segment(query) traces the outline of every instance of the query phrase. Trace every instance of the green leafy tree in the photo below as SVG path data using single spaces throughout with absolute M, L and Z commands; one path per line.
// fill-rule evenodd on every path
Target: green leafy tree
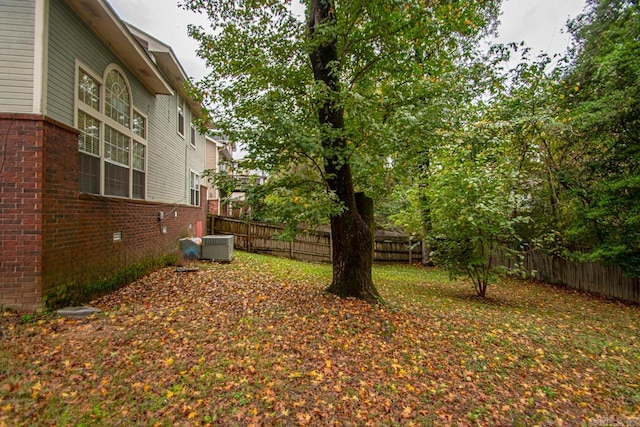
M 404 111 L 395 119 L 405 123 L 409 118 L 413 120 L 412 126 L 404 124 L 405 134 L 413 137 L 413 143 L 402 150 L 398 150 L 392 155 L 393 163 L 393 172 L 398 179 L 399 185 L 393 193 L 393 197 L 390 203 L 394 207 L 394 211 L 388 219 L 416 238 L 423 240 L 423 264 L 427 265 L 431 263 L 430 256 L 429 238 L 433 229 L 431 213 L 433 202 L 430 198 L 431 175 L 440 171 L 435 154 L 446 152 L 454 146 L 454 142 L 469 124 L 477 120 L 478 103 L 483 97 L 492 95 L 502 84 L 502 77 L 494 71 L 494 67 L 505 59 L 505 50 L 483 54 L 473 46 L 469 46 L 464 52 L 451 52 L 451 67 L 440 72 L 438 77 L 431 77 L 425 104 L 412 110 L 410 116 Z
M 571 141 L 572 154 L 578 161 L 576 167 L 567 170 L 562 178 L 570 184 L 576 207 L 576 219 L 567 230 L 567 238 L 573 249 L 588 253 L 583 258 L 619 265 L 630 275 L 640 276 L 640 101 L 640 6 L 636 0 L 589 0 L 587 11 L 570 22 L 569 29 L 575 41 L 570 57 L 571 61 L 565 71 L 563 107 L 571 111 L 570 119 L 576 135 Z
M 520 152 L 520 173 L 531 197 L 530 214 L 533 219 L 524 234 L 530 242 L 538 242 L 542 248 L 563 256 L 620 265 L 630 275 L 640 274 L 640 190 L 639 117 L 640 45 L 636 42 L 640 36 L 640 15 L 637 1 L 588 1 L 586 11 L 568 24 L 575 43 L 564 62 L 549 72 L 550 58 L 543 57 L 534 62 L 528 61 L 519 66 L 508 93 L 500 100 L 501 116 L 508 123 L 513 146 Z
M 332 201 L 331 218 L 333 253 L 333 280 L 328 290 L 338 295 L 375 300 L 378 296 L 371 277 L 372 247 L 372 208 L 367 196 L 356 197 L 357 190 L 367 190 L 360 180 L 368 176 L 363 171 L 383 168 L 391 152 L 404 149 L 413 141 L 403 133 L 403 123 L 390 119 L 425 104 L 431 79 L 452 65 L 451 52 L 464 52 L 496 18 L 499 0 L 450 1 L 397 0 L 309 0 L 305 2 L 305 18 L 298 15 L 288 0 L 189 0 L 184 2 L 186 7 L 206 13 L 211 20 L 211 30 L 191 27 L 191 35 L 200 42 L 199 53 L 213 72 L 197 85 L 204 98 L 215 102 L 214 121 L 221 130 L 247 147 L 252 168 L 258 168 L 278 177 L 286 177 L 292 165 L 304 165 L 309 171 L 309 191 L 330 195 L 316 198 L 320 202 Z M 319 205 L 309 196 L 309 210 Z
M 479 104 L 475 106 L 482 116 L 459 131 L 450 143 L 433 151 L 432 168 L 427 189 L 428 198 L 431 204 L 431 238 L 436 263 L 445 266 L 452 275 L 465 275 L 471 280 L 478 296 L 485 297 L 488 286 L 507 271 L 502 262 L 507 257 L 515 261 L 511 270 L 516 270 L 520 255 L 522 251 L 518 228 L 529 221 L 529 217 L 522 209 L 526 203 L 526 197 L 522 196 L 517 160 L 502 122 L 488 122 L 486 111 L 490 107 Z
M 567 58 L 551 69 L 552 58 L 542 56 L 531 62 L 526 56 L 510 77 L 510 84 L 492 100 L 491 109 L 483 115 L 488 122 L 503 123 L 519 178 L 517 191 L 526 202 L 520 204 L 518 213 L 531 217 L 531 221 L 516 225 L 516 234 L 532 245 L 558 255 L 619 265 L 628 274 L 638 276 L 640 272 L 640 105 L 637 100 L 640 95 L 640 12 L 638 2 L 621 0 L 590 0 L 585 12 L 569 23 L 569 31 L 574 37 L 574 44 Z
M 571 155 L 572 149 L 571 141 L 575 134 L 567 111 L 559 105 L 565 95 L 561 79 L 561 68 L 551 68 L 552 58 L 542 55 L 534 60 L 529 59 L 529 52 L 526 48 L 523 53 L 522 62 L 508 74 L 509 83 L 492 101 L 490 109 L 483 116 L 490 122 L 502 124 L 503 138 L 508 140 L 512 166 L 519 177 L 517 192 L 528 201 L 520 208 L 533 220 L 518 226 L 518 234 L 531 245 L 556 253 L 566 253 L 560 231 L 565 229 L 576 219 L 570 193 L 573 184 L 566 179 L 567 171 L 575 169 L 577 164 L 575 156 Z
M 468 54 L 439 81 L 437 100 L 445 104 L 444 114 L 436 115 L 426 111 L 422 121 L 422 143 L 409 155 L 397 157 L 399 169 L 412 171 L 408 186 L 396 192 L 404 202 L 392 219 L 414 234 L 425 237 L 434 262 L 445 267 L 454 276 L 468 276 L 480 297 L 485 297 L 488 286 L 509 270 L 503 266 L 506 257 L 510 259 L 511 271 L 521 273 L 519 266 L 524 246 L 521 236 L 531 227 L 532 189 L 540 183 L 529 180 L 531 165 L 541 161 L 539 157 L 527 154 L 533 151 L 531 138 L 518 138 L 525 125 L 544 115 L 544 108 L 537 105 L 547 88 L 544 79 L 537 88 L 533 83 L 544 74 L 546 62 L 521 65 L 513 77 L 502 73 L 499 68 L 518 46 L 495 46 L 486 54 Z M 469 87 L 468 81 L 476 83 Z

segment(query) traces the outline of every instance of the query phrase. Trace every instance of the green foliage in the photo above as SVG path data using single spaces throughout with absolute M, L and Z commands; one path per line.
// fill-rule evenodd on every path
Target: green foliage
M 450 219 L 449 236 L 461 230 L 457 246 L 447 247 L 453 260 L 466 255 L 473 265 L 482 265 L 483 253 L 491 252 L 492 244 L 481 244 L 470 236 L 481 236 L 483 243 L 491 235 L 516 242 L 520 239 L 532 247 L 575 259 L 619 265 L 629 275 L 640 276 L 640 105 L 637 101 L 640 96 L 640 9 L 637 2 L 621 0 L 592 0 L 584 13 L 570 23 L 569 29 L 576 41 L 567 58 L 560 59 L 554 69 L 553 58 L 542 55 L 532 61 L 527 50 L 517 45 L 493 47 L 498 56 L 522 51 L 522 61 L 484 104 L 467 103 L 467 110 L 458 109 L 466 119 L 450 134 L 455 143 L 449 142 L 440 151 L 455 159 L 457 150 L 470 140 L 475 163 L 468 169 L 463 156 L 449 162 L 455 174 L 434 166 L 436 151 L 431 151 L 431 176 L 427 190 L 431 219 L 435 231 L 443 217 Z M 419 183 L 414 183 L 406 206 L 415 213 L 423 198 Z M 470 209 L 487 230 L 468 230 L 464 219 Z M 473 188 L 463 188 L 475 180 L 481 184 L 481 197 L 474 195 Z M 469 123 L 485 123 L 495 128 L 489 134 Z M 500 162 L 484 157 L 492 150 L 498 150 Z M 490 206 L 484 213 L 474 211 L 479 206 Z M 420 221 L 405 221 L 416 228 Z M 495 218 L 508 218 L 505 224 Z M 437 175 L 447 176 L 443 183 Z M 443 188 L 433 188 L 436 182 Z
M 204 100 L 209 100 L 214 122 L 221 131 L 246 147 L 251 167 L 266 171 L 282 189 L 267 200 L 267 204 L 282 211 L 279 216 L 293 221 L 319 219 L 343 210 L 342 201 L 331 194 L 327 182 L 331 177 L 326 168 L 328 159 L 336 160 L 337 166 L 350 165 L 353 170 L 356 191 L 364 191 L 377 202 L 387 199 L 389 192 L 399 181 L 389 166 L 389 159 L 397 153 L 414 153 L 421 140 L 420 133 L 444 114 L 444 104 L 455 105 L 455 99 L 436 98 L 443 77 L 466 55 L 484 32 L 491 28 L 497 16 L 499 1 L 476 0 L 462 3 L 410 1 L 401 4 L 391 0 L 364 1 L 360 0 L 336 1 L 332 10 L 335 21 L 324 23 L 310 36 L 304 19 L 288 1 L 191 1 L 184 1 L 185 7 L 206 13 L 211 21 L 211 29 L 191 27 L 190 34 L 201 43 L 198 54 L 207 61 L 212 73 L 196 85 Z M 314 81 L 309 56 L 317 47 L 334 41 L 338 60 L 330 66 L 338 80 L 338 86 L 329 90 L 324 83 Z M 344 110 L 344 128 L 322 126 L 317 109 L 328 101 Z M 316 210 L 312 215 L 301 215 L 295 200 L 305 200 L 307 210 Z M 322 142 L 345 140 L 345 145 Z M 303 187 L 301 191 L 291 187 L 294 183 Z
M 508 92 L 503 93 L 495 107 L 499 110 L 498 117 L 509 123 L 509 132 L 513 147 L 520 157 L 519 167 L 524 193 L 531 195 L 527 209 L 534 220 L 520 231 L 527 241 L 550 252 L 578 259 L 620 265 L 629 276 L 640 274 L 640 115 L 640 107 L 637 100 L 640 95 L 640 45 L 636 42 L 640 36 L 640 10 L 636 2 L 620 0 L 588 1 L 588 9 L 569 24 L 569 30 L 576 40 L 568 58 L 550 71 L 551 59 L 544 57 L 521 64 L 514 75 Z
M 266 194 L 264 200 L 264 213 L 267 220 L 274 223 L 281 223 L 286 225 L 286 229 L 282 234 L 282 238 L 293 239 L 299 231 L 297 225 L 311 226 L 321 224 L 326 224 L 329 217 L 340 212 L 340 204 L 335 201 L 331 193 L 316 193 L 309 191 L 303 186 L 295 187 L 273 186 L 269 185 L 263 189 Z
M 571 62 L 566 70 L 565 88 L 568 93 L 563 106 L 572 110 L 571 117 L 579 141 L 574 142 L 574 152 L 580 156 L 580 163 L 573 173 L 579 178 L 571 189 L 574 197 L 580 202 L 575 221 L 568 229 L 567 239 L 578 248 L 590 251 L 583 258 L 620 265 L 629 275 L 640 276 L 640 142 L 640 55 L 640 7 L 636 1 L 622 0 L 589 1 L 590 9 L 570 23 L 569 29 L 576 40 Z
M 529 222 L 529 217 L 519 212 L 524 200 L 516 191 L 519 177 L 509 154 L 510 147 L 500 138 L 493 134 L 495 130 L 479 124 L 456 143 L 434 152 L 432 172 L 428 183 L 427 192 L 430 205 L 432 228 L 430 236 L 434 250 L 434 260 L 445 267 L 453 276 L 463 274 L 470 278 L 478 296 L 484 297 L 488 285 L 495 282 L 500 275 L 506 273 L 506 269 L 498 262 L 500 258 L 517 258 L 521 245 L 516 226 Z
M 478 295 L 484 296 L 488 284 L 493 282 L 506 270 L 495 262 L 498 255 L 513 258 L 520 247 L 519 236 L 522 226 L 527 223 L 527 215 L 518 211 L 523 205 L 516 151 L 512 149 L 506 125 L 491 103 L 480 101 L 494 97 L 503 86 L 502 78 L 494 69 L 507 57 L 508 49 L 493 49 L 486 55 L 470 52 L 445 74 L 441 75 L 433 89 L 433 98 L 440 108 L 425 105 L 419 111 L 419 124 L 413 134 L 416 142 L 410 149 L 393 156 L 397 176 L 402 176 L 401 185 L 392 194 L 396 209 L 389 219 L 408 233 L 426 240 L 433 251 L 431 260 L 446 267 L 452 275 L 465 275 L 471 279 Z
M 519 179 L 513 183 L 512 188 L 524 202 L 519 206 L 519 211 L 531 217 L 532 221 L 517 225 L 516 229 L 521 238 L 533 246 L 561 254 L 566 252 L 564 234 L 559 234 L 559 230 L 564 230 L 574 219 L 575 213 L 569 195 L 570 178 L 568 172 L 575 169 L 576 159 L 570 153 L 570 145 L 567 141 L 574 133 L 568 114 L 558 103 L 563 98 L 559 69 L 550 70 L 552 59 L 545 55 L 531 61 L 525 48 L 522 62 L 509 76 L 509 83 L 492 102 L 491 108 L 482 113 L 485 121 L 501 125 L 501 136 L 507 145 L 505 153 L 510 159 L 508 166 Z

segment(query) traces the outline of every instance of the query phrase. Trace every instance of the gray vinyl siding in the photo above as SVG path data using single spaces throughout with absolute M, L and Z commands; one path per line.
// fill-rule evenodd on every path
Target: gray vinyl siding
M 0 112 L 15 113 L 33 113 L 33 94 L 35 15 L 35 0 L 0 0 Z
M 73 12 L 62 0 L 50 0 L 48 61 L 47 106 L 47 116 L 73 127 L 75 87 L 75 59 L 79 60 L 88 67 L 90 71 L 101 77 L 107 65 L 114 63 L 128 71 L 112 52 L 99 39 Z M 126 76 L 132 88 L 134 99 L 139 96 L 145 94 L 147 98 L 152 97 L 131 74 L 127 71 Z
M 155 149 L 149 151 L 148 199 L 172 203 L 188 204 L 190 196 L 189 178 L 191 170 L 200 174 L 204 171 L 205 147 L 205 138 L 201 135 L 197 135 L 196 149 L 193 149 L 189 142 L 190 133 L 189 122 L 190 113 L 187 108 L 185 131 L 185 139 L 177 133 L 177 101 L 176 96 L 157 96 L 150 115 L 149 122 L 153 116 L 153 124 L 149 129 L 149 139 Z
M 175 96 L 155 95 L 149 92 L 114 54 L 62 0 L 51 0 L 50 6 L 47 102 L 47 115 L 61 122 L 73 126 L 75 87 L 75 64 L 76 58 L 87 67 L 88 71 L 102 78 L 106 67 L 114 62 L 124 70 L 132 91 L 132 99 L 134 108 L 147 117 L 147 168 L 146 173 L 147 189 L 146 200 L 175 204 L 189 204 L 189 172 L 193 170 L 199 173 L 204 170 L 204 136 L 198 135 L 197 147 L 195 151 L 189 144 L 187 131 L 184 139 L 177 134 L 177 101 Z M 190 125 L 188 113 L 186 127 Z
M 148 184 L 147 189 L 149 200 L 177 204 L 188 204 L 188 193 L 185 189 L 188 184 L 189 164 L 186 148 L 186 141 L 177 134 L 177 115 L 176 100 L 174 96 L 156 96 L 155 102 L 151 106 L 151 111 L 149 117 Z

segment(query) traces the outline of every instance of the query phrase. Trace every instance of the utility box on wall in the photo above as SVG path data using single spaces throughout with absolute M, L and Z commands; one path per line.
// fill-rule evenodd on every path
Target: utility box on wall
M 201 258 L 218 261 L 231 261 L 233 255 L 234 241 L 234 235 L 209 235 L 202 238 Z

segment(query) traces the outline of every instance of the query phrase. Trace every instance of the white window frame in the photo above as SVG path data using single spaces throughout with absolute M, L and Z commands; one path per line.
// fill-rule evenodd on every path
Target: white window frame
M 197 147 L 197 139 L 198 133 L 196 127 L 192 122 L 190 125 L 190 134 L 189 143 L 192 148 L 196 149 Z
M 191 169 L 189 172 L 189 205 L 194 206 L 200 206 L 201 191 L 201 187 L 200 183 L 202 178 L 199 173 Z M 194 189 L 194 177 L 197 177 L 196 187 Z M 193 203 L 194 199 L 194 190 L 198 196 L 195 198 L 196 203 Z
M 148 116 L 139 110 L 134 107 L 132 110 L 133 110 L 132 116 L 131 127 L 132 131 L 134 130 L 133 125 L 134 127 L 134 115 L 138 115 L 144 119 L 145 126 L 144 127 L 144 135 L 139 135 L 136 133 L 137 136 L 143 140 L 146 141 L 148 140 Z
M 186 131 L 186 104 L 185 100 L 181 97 L 179 93 L 177 93 L 177 103 L 176 107 L 177 121 L 177 134 L 184 139 Z M 182 123 L 182 134 L 180 129 Z M 182 110 L 182 115 L 181 113 Z
M 106 112 L 107 108 L 107 103 L 106 105 L 107 97 L 106 98 L 107 91 L 106 82 L 108 74 L 115 70 L 122 78 L 126 87 L 128 98 L 128 124 L 123 124 L 109 116 L 105 114 L 113 123 L 117 123 L 122 128 L 132 130 L 133 112 L 133 93 L 125 72 L 115 64 L 112 63 L 106 66 L 103 75 L 103 92 L 104 96 L 102 101 L 101 110 L 102 112 Z
M 75 128 L 79 130 L 79 110 L 92 117 L 98 121 L 98 155 L 78 149 L 78 152 L 98 159 L 98 183 L 97 194 L 103 194 L 104 168 L 103 164 L 104 158 L 103 152 L 104 128 L 103 122 L 98 116 L 103 115 L 102 110 L 102 106 L 104 95 L 104 83 L 101 76 L 94 72 L 91 68 L 76 60 L 74 75 L 74 102 L 73 119 Z M 95 81 L 98 85 L 98 95 L 99 99 L 98 106 L 99 111 L 84 102 L 80 101 L 79 84 L 80 73 L 81 71 Z
M 106 66 L 101 77 L 90 67 L 76 59 L 74 78 L 74 126 L 78 129 L 78 112 L 80 111 L 93 117 L 100 122 L 99 139 L 100 146 L 99 151 L 100 165 L 99 194 L 108 197 L 121 198 L 123 197 L 105 194 L 105 162 L 121 165 L 106 158 L 105 153 L 105 124 L 130 139 L 128 164 L 129 180 L 128 196 L 123 198 L 133 199 L 133 141 L 138 142 L 145 147 L 144 169 L 145 179 L 143 198 L 135 198 L 135 200 L 146 200 L 148 183 L 148 137 L 149 125 L 148 116 L 142 113 L 134 107 L 134 98 L 130 83 L 124 70 L 113 63 Z M 105 114 L 105 77 L 113 70 L 119 72 L 123 78 L 129 92 L 129 127 L 124 126 Z M 79 100 L 79 93 L 78 82 L 81 70 L 99 84 L 99 92 L 100 96 L 99 111 Z M 133 131 L 133 123 L 134 111 L 145 119 L 145 134 L 144 138 Z

